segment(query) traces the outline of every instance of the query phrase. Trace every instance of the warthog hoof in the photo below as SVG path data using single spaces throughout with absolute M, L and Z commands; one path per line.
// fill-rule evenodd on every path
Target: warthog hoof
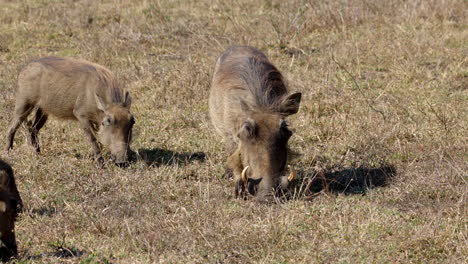
M 126 161 L 128 162 L 115 162 L 115 165 L 121 168 L 125 168 L 129 166 L 130 162 Z
M 105 163 L 103 158 L 101 157 L 103 156 L 98 156 L 96 159 L 96 166 L 99 168 L 103 168 Z

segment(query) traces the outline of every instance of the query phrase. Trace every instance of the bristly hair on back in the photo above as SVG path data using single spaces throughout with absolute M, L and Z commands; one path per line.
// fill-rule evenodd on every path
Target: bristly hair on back
M 246 87 L 250 90 L 254 98 L 254 106 L 272 111 L 276 111 L 283 98 L 288 93 L 287 88 L 283 80 L 283 76 L 277 68 L 269 62 L 264 60 L 260 60 L 254 57 L 245 57 L 235 63 L 234 69 L 238 73 L 245 83 Z
M 120 84 L 113 74 L 108 70 L 104 68 L 100 67 L 95 67 L 96 71 L 98 75 L 100 82 L 104 82 L 103 83 L 110 88 L 110 92 L 111 98 L 112 103 L 116 103 L 120 104 L 125 102 L 124 101 L 123 92 L 120 86 Z
M 119 83 L 111 71 L 100 65 L 91 62 L 75 59 L 72 60 L 79 63 L 69 63 L 72 62 L 68 59 L 60 58 L 61 57 L 48 56 L 34 61 L 38 62 L 45 66 L 54 68 L 55 70 L 60 72 L 66 75 L 71 76 L 75 73 L 81 72 L 82 73 L 94 73 L 100 82 L 104 84 L 105 86 L 110 87 L 110 97 L 112 102 L 119 104 L 124 103 L 124 95 Z

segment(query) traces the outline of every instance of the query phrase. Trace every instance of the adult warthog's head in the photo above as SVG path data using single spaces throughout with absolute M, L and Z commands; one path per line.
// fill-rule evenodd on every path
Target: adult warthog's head
M 96 101 L 98 109 L 104 113 L 104 117 L 102 119 L 99 133 L 101 142 L 105 145 L 109 147 L 112 156 L 112 160 L 119 166 L 125 166 L 132 159 L 133 152 L 130 147 L 130 145 L 132 138 L 132 129 L 135 122 L 133 116 L 130 112 L 131 98 L 128 92 L 126 92 L 122 103 L 105 103 L 105 101 L 96 94 Z
M 247 104 L 243 103 L 242 109 L 246 112 L 248 117 L 244 121 L 238 131 L 238 135 L 240 142 L 238 151 L 240 156 L 242 167 L 241 179 L 239 179 L 236 185 L 236 195 L 243 191 L 247 187 L 249 193 L 255 195 L 258 201 L 272 201 L 275 191 L 287 189 L 289 184 L 294 178 L 295 174 L 293 169 L 287 170 L 286 164 L 288 159 L 288 141 L 292 134 L 285 120 L 287 116 L 297 113 L 299 108 L 301 97 L 301 93 L 296 93 L 286 97 L 275 107 L 274 111 L 263 111 L 260 109 L 251 109 Z

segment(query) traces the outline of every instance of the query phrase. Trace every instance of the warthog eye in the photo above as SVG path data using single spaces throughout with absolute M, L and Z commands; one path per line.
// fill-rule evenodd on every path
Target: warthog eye
M 102 122 L 103 127 L 104 126 L 108 126 L 113 124 L 114 123 L 114 119 L 110 116 L 109 115 L 105 116 Z

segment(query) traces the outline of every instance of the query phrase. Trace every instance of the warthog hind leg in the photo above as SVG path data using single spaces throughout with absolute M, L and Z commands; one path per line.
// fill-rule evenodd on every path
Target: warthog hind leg
M 15 134 L 18 128 L 31 112 L 33 110 L 34 106 L 30 104 L 28 104 L 26 100 L 17 100 L 15 107 L 15 111 L 14 116 L 12 120 L 8 129 L 7 136 L 7 142 L 6 149 L 7 151 L 13 148 L 13 143 Z
M 34 121 L 30 128 L 30 138 L 32 146 L 36 149 L 36 152 L 40 153 L 40 146 L 38 136 L 39 130 L 43 127 L 46 122 L 48 118 L 48 115 L 44 113 L 43 112 L 41 108 L 39 108 L 36 112 Z

